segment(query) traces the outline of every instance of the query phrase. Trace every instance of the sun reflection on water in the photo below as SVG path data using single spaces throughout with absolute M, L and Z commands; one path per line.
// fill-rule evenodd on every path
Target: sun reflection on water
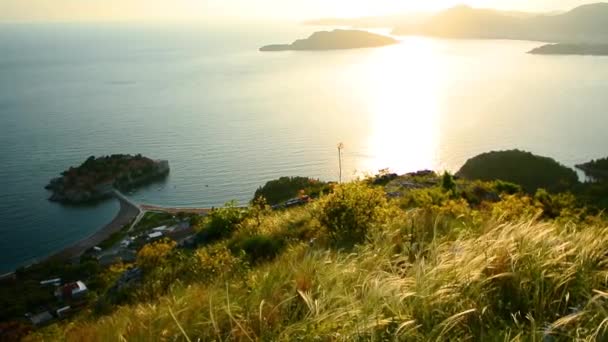
M 399 45 L 375 50 L 366 62 L 366 81 L 365 85 L 368 111 L 371 125 L 367 139 L 367 157 L 357 161 L 357 169 L 372 172 L 389 167 L 394 172 L 406 172 L 427 169 L 435 169 L 438 164 L 437 160 L 440 132 L 440 110 L 441 64 L 437 56 L 437 47 L 432 40 L 413 37 L 405 40 Z

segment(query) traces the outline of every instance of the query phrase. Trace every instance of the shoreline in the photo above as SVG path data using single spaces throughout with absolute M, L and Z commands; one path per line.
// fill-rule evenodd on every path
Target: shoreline
M 27 268 L 33 265 L 42 264 L 49 262 L 56 262 L 67 261 L 78 258 L 89 249 L 99 244 L 108 238 L 113 234 L 119 231 L 127 224 L 133 221 L 142 211 L 139 207 L 125 198 L 115 194 L 115 198 L 119 201 L 120 208 L 118 212 L 112 220 L 88 236 L 58 251 L 52 253 L 23 267 Z M 14 271 L 0 275 L 0 280 L 11 277 L 15 274 L 15 269 Z
M 141 211 L 139 208 L 128 201 L 118 196 L 114 197 L 119 201 L 120 207 L 119 211 L 111 222 L 107 224 L 89 236 L 84 238 L 65 248 L 43 259 L 40 263 L 43 263 L 51 261 L 65 261 L 77 258 L 89 249 L 101 243 L 115 233 L 121 230 L 125 225 L 129 223 L 139 215 Z
M 214 208 L 180 207 L 182 208 L 167 207 L 152 205 L 140 205 L 134 202 L 119 191 L 113 190 L 113 197 L 119 201 L 120 208 L 118 212 L 110 222 L 104 225 L 90 235 L 82 239 L 75 242 L 70 245 L 21 267 L 27 268 L 34 265 L 50 262 L 66 262 L 78 258 L 89 249 L 98 245 L 107 239 L 113 234 L 120 231 L 124 226 L 131 223 L 144 213 L 149 212 L 162 212 L 175 215 L 182 212 L 200 215 L 208 215 Z M 15 270 L 0 275 L 0 280 L 6 279 L 15 275 Z

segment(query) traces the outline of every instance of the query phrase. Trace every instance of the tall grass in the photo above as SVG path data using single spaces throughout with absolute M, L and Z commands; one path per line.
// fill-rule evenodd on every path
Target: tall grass
M 348 251 L 332 250 L 322 243 L 292 242 L 277 259 L 253 268 L 249 271 L 208 285 L 198 284 L 174 286 L 171 293 L 152 303 L 121 307 L 111 315 L 97 320 L 82 319 L 59 328 L 55 327 L 31 336 L 32 340 L 98 341 L 261 341 L 460 341 L 558 341 L 563 340 L 608 341 L 608 228 L 598 225 L 579 227 L 559 221 L 540 221 L 535 218 L 512 220 L 486 218 L 467 224 L 461 218 L 422 209 L 406 211 L 395 210 L 386 221 L 376 223 L 368 233 L 368 241 Z M 265 234 L 295 234 L 309 226 L 318 226 L 313 214 L 317 208 L 313 207 L 269 215 L 258 228 Z M 465 227 L 466 233 L 454 233 L 449 227 Z M 236 234 L 254 234 L 252 227 Z

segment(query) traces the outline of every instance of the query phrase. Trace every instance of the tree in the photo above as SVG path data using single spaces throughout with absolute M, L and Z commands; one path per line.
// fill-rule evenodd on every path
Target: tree
M 442 177 L 442 188 L 446 191 L 454 191 L 456 187 L 456 184 L 452 176 L 449 172 L 445 171 Z

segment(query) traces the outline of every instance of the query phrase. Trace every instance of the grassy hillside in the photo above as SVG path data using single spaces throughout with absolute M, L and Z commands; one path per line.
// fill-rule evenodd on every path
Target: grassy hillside
M 608 225 L 603 216 L 591 215 L 583 208 L 578 208 L 570 195 L 552 195 L 543 191 L 532 197 L 503 182 L 483 182 L 453 181 L 430 174 L 423 177 L 400 177 L 387 185 L 395 199 L 387 199 L 385 187 L 370 186 L 371 182 L 356 182 L 334 187 L 334 191 L 303 207 L 274 211 L 258 206 L 246 211 L 236 208 L 226 208 L 216 212 L 198 227 L 204 238 L 196 249 L 189 252 L 179 251 L 170 243 L 161 242 L 139 253 L 137 264 L 146 272 L 142 285 L 125 294 L 128 299 L 101 312 L 86 312 L 70 322 L 51 326 L 33 333 L 26 340 L 109 341 L 198 341 L 271 341 L 454 340 L 516 341 L 607 340 L 608 333 Z

